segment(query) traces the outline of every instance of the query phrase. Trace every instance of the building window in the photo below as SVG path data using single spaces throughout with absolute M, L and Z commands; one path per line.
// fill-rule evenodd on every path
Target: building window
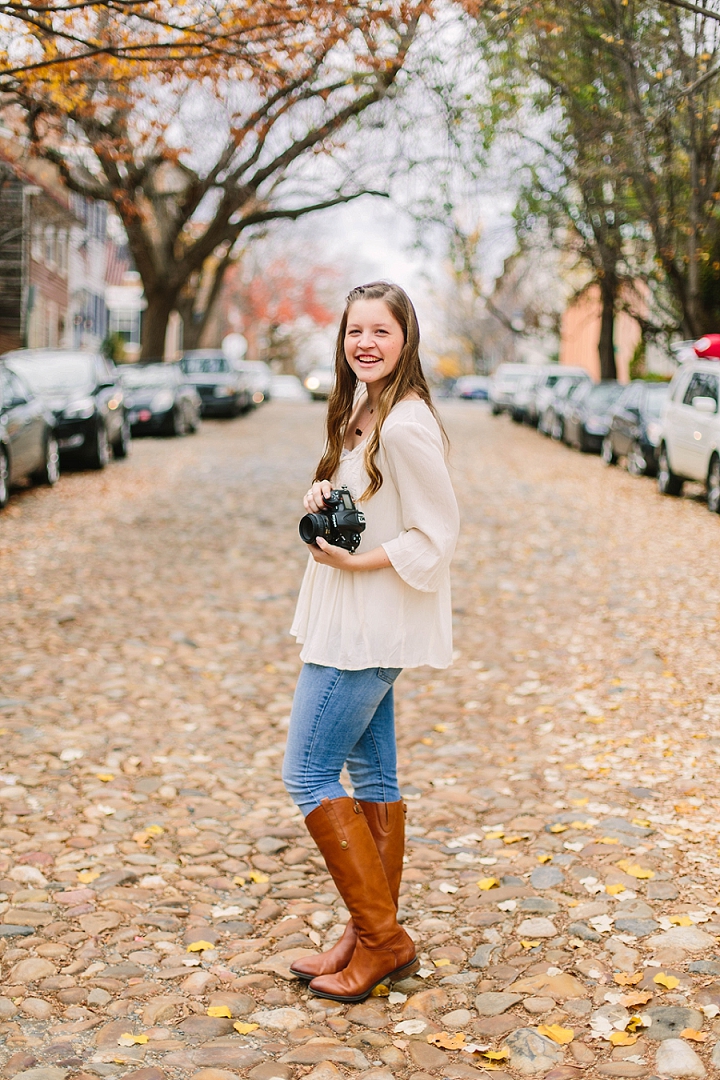
M 49 266 L 53 266 L 56 262 L 56 254 L 55 250 L 56 234 L 54 226 L 50 225 L 45 227 L 44 242 L 44 260 Z
M 64 274 L 67 272 L 68 264 L 68 237 L 67 230 L 58 230 L 57 237 L 57 261 L 59 271 Z
M 109 334 L 117 333 L 126 343 L 140 344 L 140 327 L 141 313 L 138 311 L 116 309 L 109 312 Z
M 31 255 L 34 260 L 38 261 L 42 261 L 43 253 L 43 226 L 37 223 L 32 225 L 31 240 Z

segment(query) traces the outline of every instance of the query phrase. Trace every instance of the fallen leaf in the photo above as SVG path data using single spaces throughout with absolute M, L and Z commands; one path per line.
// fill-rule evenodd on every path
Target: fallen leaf
M 135 1035 L 131 1033 L 123 1033 L 118 1039 L 117 1041 L 119 1045 L 128 1046 L 132 1046 L 138 1044 L 146 1044 L 149 1040 L 149 1036 L 144 1034 Z
M 488 878 L 483 878 L 476 883 L 481 890 L 486 891 L 499 886 L 499 880 L 493 877 Z
M 490 1044 L 485 1044 L 483 1045 L 475 1043 L 470 1043 L 462 1048 L 464 1053 L 472 1055 L 475 1054 L 481 1054 L 488 1050 Z
M 639 818 L 632 819 L 632 824 L 640 827 L 647 828 L 651 826 L 650 820 Z
M 594 826 L 587 822 L 578 820 L 572 822 L 570 827 L 577 830 L 591 830 Z
M 681 1031 L 680 1036 L 691 1041 L 700 1042 L 705 1042 L 708 1036 L 707 1034 L 691 1028 L 686 1028 Z
M 245 1035 L 257 1029 L 260 1025 L 253 1023 L 248 1023 L 240 1021 L 236 1021 L 233 1025 L 233 1027 L 240 1035 Z
M 430 738 L 426 737 L 420 739 L 420 743 L 427 746 L 432 746 L 434 741 Z
M 508 845 L 518 843 L 529 838 L 525 835 L 512 835 L 514 836 L 504 837 L 503 840 L 504 844 Z
M 89 884 L 101 876 L 101 872 L 97 870 L 85 870 L 83 871 L 77 871 L 77 877 L 78 881 L 83 884 Z
M 436 968 L 442 967 L 450 964 L 452 962 L 447 958 L 442 958 L 434 961 L 433 962 Z
M 253 870 L 248 875 L 250 880 L 254 883 L 266 883 L 269 879 L 269 875 L 261 872 L 262 871 Z
M 643 1020 L 640 1016 L 635 1015 L 631 1017 L 626 1025 L 625 1030 L 631 1034 L 635 1034 L 637 1031 L 645 1026 Z
M 495 1051 L 490 1050 L 482 1051 L 484 1057 L 485 1057 L 490 1061 L 502 1061 L 506 1059 L 510 1056 L 510 1051 L 504 1047 L 499 1050 Z
M 638 1040 L 638 1036 L 624 1031 L 612 1031 L 609 1036 L 609 1040 L 613 1046 L 630 1046 L 635 1044 Z
M 555 823 L 549 827 L 549 832 L 554 834 L 558 834 L 562 833 L 568 829 L 568 826 L 561 823 Z
M 389 987 L 382 983 L 374 987 L 371 993 L 370 997 L 390 997 L 390 992 Z
M 197 952 L 214 949 L 215 945 L 207 941 L 201 940 L 193 942 L 187 946 L 186 952 Z
M 599 843 L 604 844 L 608 844 L 610 845 L 619 843 L 619 839 L 612 837 L 602 837 L 599 841 Z
M 541 945 L 541 940 L 521 940 L 521 946 L 525 949 L 530 949 L 535 948 Z
M 444 724 L 438 724 L 433 727 L 434 732 L 443 733 L 447 730 L 447 726 Z
M 427 1042 L 444 1049 L 453 1050 L 458 1050 L 463 1048 L 465 1043 L 465 1034 L 461 1032 L 451 1034 L 444 1032 L 431 1034 L 426 1037 Z
M 670 990 L 674 989 L 679 985 L 680 981 L 677 977 L 660 972 L 654 976 L 653 981 L 656 984 Z
M 210 1017 L 218 1017 L 231 1018 L 232 1016 L 231 1010 L 226 1005 L 222 1005 L 218 1006 L 210 1006 L 207 1010 L 207 1015 Z
M 671 915 L 668 920 L 674 925 L 687 927 L 693 925 L 693 921 L 688 916 L 684 915 Z
M 644 976 L 642 971 L 631 974 L 624 973 L 615 973 L 613 977 L 616 984 L 623 986 L 633 986 L 641 982 Z
M 537 1027 L 538 1033 L 549 1038 L 554 1042 L 560 1045 L 566 1045 L 573 1041 L 574 1035 L 574 1029 L 565 1028 L 558 1024 L 546 1025 L 544 1024 Z
M 115 778 L 114 774 L 110 773 L 100 773 L 95 775 L 97 779 L 103 782 L 112 782 Z
M 648 1003 L 653 997 L 652 991 L 636 991 L 623 995 L 620 999 L 620 1003 L 627 1008 L 631 1008 L 637 1005 L 643 1005 Z
M 641 880 L 648 880 L 654 878 L 655 874 L 653 870 L 641 866 L 626 859 L 622 859 L 615 865 L 629 875 Z
M 246 884 L 246 879 L 240 876 L 234 876 L 233 882 L 235 885 L 242 886 Z
M 620 883 L 614 883 L 616 884 L 606 885 L 605 889 L 606 893 L 613 896 L 618 895 L 626 890 L 624 885 Z
M 393 1029 L 394 1033 L 405 1034 L 410 1035 L 422 1033 L 428 1026 L 424 1020 L 416 1019 L 401 1021 L 395 1025 Z
M 504 830 L 496 830 L 491 832 L 486 833 L 485 838 L 489 840 L 500 839 L 504 838 Z
M 544 864 L 552 861 L 553 856 L 549 854 L 541 854 L 537 856 L 537 860 L 541 863 Z

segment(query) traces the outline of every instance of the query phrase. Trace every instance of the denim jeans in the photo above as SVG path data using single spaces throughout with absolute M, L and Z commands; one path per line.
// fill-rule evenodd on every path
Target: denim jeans
M 396 776 L 397 762 L 394 721 L 393 684 L 401 669 L 375 668 L 350 671 L 306 663 L 301 670 L 294 697 L 283 769 L 283 780 L 289 794 L 305 816 L 318 807 L 323 798 L 337 799 L 348 794 L 339 782 L 343 765 L 347 764 L 355 799 L 372 802 L 394 802 L 401 798 Z

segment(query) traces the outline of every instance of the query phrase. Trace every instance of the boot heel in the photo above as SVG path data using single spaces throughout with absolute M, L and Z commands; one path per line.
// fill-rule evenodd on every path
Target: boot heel
M 386 977 L 386 981 L 392 983 L 400 981 L 416 973 L 420 967 L 420 960 L 416 958 L 414 960 L 396 970 Z

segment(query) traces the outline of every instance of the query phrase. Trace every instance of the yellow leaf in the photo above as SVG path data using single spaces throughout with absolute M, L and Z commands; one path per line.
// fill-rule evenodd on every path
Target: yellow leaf
M 686 1028 L 681 1031 L 681 1037 L 692 1041 L 703 1042 L 708 1038 L 707 1034 L 691 1028 Z
M 589 801 L 589 797 L 581 797 L 583 798 L 571 799 L 570 801 L 573 806 L 577 807 L 581 807 L 587 805 Z
M 253 1023 L 247 1023 L 240 1021 L 236 1021 L 233 1025 L 233 1027 L 239 1034 L 244 1035 L 248 1034 L 257 1029 L 260 1025 Z
M 613 1046 L 629 1046 L 633 1045 L 637 1042 L 638 1036 L 624 1031 L 614 1031 L 610 1033 L 609 1039 Z
M 531 949 L 540 946 L 541 942 L 540 940 L 521 940 L 521 946 L 525 949 Z
M 442 958 L 437 960 L 433 961 L 436 968 L 448 965 L 452 962 L 446 958 Z
M 444 1049 L 455 1050 L 461 1049 L 465 1043 L 465 1035 L 461 1032 L 451 1034 L 444 1032 L 432 1034 L 427 1036 L 427 1042 Z
M 99 870 L 85 870 L 83 871 L 78 871 L 77 874 L 78 881 L 83 884 L 90 884 L 102 875 Z
M 651 822 L 646 819 L 636 818 L 632 819 L 632 824 L 641 827 L 647 828 L 651 826 Z
M 558 1024 L 547 1025 L 543 1024 L 537 1028 L 538 1033 L 549 1038 L 556 1043 L 560 1045 L 566 1045 L 573 1041 L 574 1035 L 574 1029 L 565 1028 Z
M 269 876 L 261 871 L 254 870 L 249 873 L 249 878 L 252 882 L 257 883 L 264 883 L 269 880 Z
M 619 844 L 619 840 L 616 838 L 610 837 L 603 837 L 597 842 L 604 844 Z
M 643 980 L 643 972 L 634 973 L 634 974 L 618 973 L 614 974 L 613 978 L 616 983 L 621 986 L 634 986 Z
M 561 823 L 555 823 L 549 827 L 549 832 L 554 834 L 558 834 L 562 833 L 567 830 L 568 826 Z
M 680 981 L 677 977 L 661 972 L 654 976 L 653 981 L 656 984 L 670 990 L 674 989 L 679 985 Z
M 668 920 L 675 925 L 687 927 L 693 925 L 692 920 L 688 916 L 684 915 L 671 915 Z
M 579 830 L 590 830 L 594 827 L 592 825 L 586 822 L 578 820 L 571 823 L 571 828 Z
M 240 876 L 235 876 L 233 880 L 234 885 L 242 886 L 246 883 L 245 878 L 244 878 Z
M 382 983 L 375 986 L 371 992 L 371 997 L 388 997 L 390 993 L 390 990 L 388 986 Z
M 553 858 L 553 856 L 549 854 L 542 854 L 537 856 L 538 861 L 543 864 L 550 862 Z
M 637 1005 L 642 1005 L 646 1004 L 652 999 L 653 995 L 651 991 L 635 991 L 622 996 L 620 1000 L 621 1004 L 627 1008 L 631 1008 Z
M 616 864 L 619 868 L 631 876 L 641 880 L 652 879 L 656 875 L 651 869 L 643 867 L 638 864 L 633 863 L 627 859 L 623 859 Z
M 607 885 L 605 890 L 607 894 L 614 896 L 626 891 L 625 886 L 619 882 L 615 884 Z
M 226 1005 L 222 1005 L 218 1006 L 210 1006 L 207 1010 L 207 1015 L 210 1017 L 219 1017 L 231 1018 L 232 1016 L 231 1010 Z
M 504 830 L 497 830 L 490 832 L 486 833 L 486 839 L 491 840 L 498 839 L 502 839 L 504 835 Z
M 430 738 L 426 737 L 420 739 L 421 744 L 428 746 L 432 746 L 434 741 Z
M 503 841 L 506 845 L 513 844 L 522 841 L 528 838 L 526 836 L 518 835 L 512 835 L 514 836 L 504 837 Z
M 147 826 L 145 830 L 149 835 L 158 836 L 163 834 L 165 830 L 160 825 L 152 824 Z
M 632 1016 L 628 1022 L 625 1029 L 629 1034 L 634 1034 L 644 1026 L 641 1017 L 637 1016 Z
M 118 1039 L 117 1041 L 119 1045 L 130 1046 L 137 1044 L 146 1044 L 149 1040 L 149 1036 L 144 1034 L 136 1035 L 129 1033 L 123 1033 Z
M 487 891 L 495 887 L 499 887 L 499 880 L 495 878 L 491 877 L 482 879 L 477 882 L 478 887 L 483 891 Z
M 112 782 L 115 778 L 114 774 L 110 773 L 100 773 L 96 775 L 97 779 L 103 782 Z
M 484 1057 L 491 1061 L 501 1061 L 507 1059 L 510 1055 L 510 1051 L 506 1048 L 502 1048 L 496 1051 L 488 1050 L 482 1052 Z
M 443 733 L 447 730 L 447 726 L 444 724 L 438 724 L 433 727 L 433 730 L 439 733 Z
M 199 940 L 188 945 L 186 951 L 189 952 L 200 952 L 206 950 L 210 950 L 215 948 L 214 944 L 204 940 Z

